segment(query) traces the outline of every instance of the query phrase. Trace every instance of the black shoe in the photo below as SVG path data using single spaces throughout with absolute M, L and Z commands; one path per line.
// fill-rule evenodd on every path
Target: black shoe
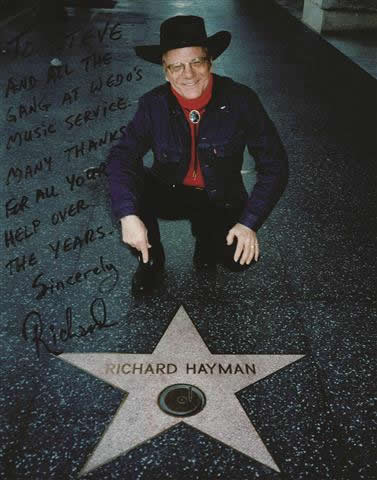
M 165 256 L 162 244 L 161 244 L 156 247 L 149 248 L 149 259 L 147 263 L 143 262 L 141 257 L 139 257 L 139 265 L 132 279 L 132 293 L 134 296 L 138 296 L 151 293 L 157 285 L 164 267 L 165 260 Z
M 217 260 L 216 255 L 216 251 L 214 247 L 207 242 L 200 240 L 196 240 L 194 253 L 193 257 L 193 261 L 194 265 L 197 270 L 212 270 L 216 269 Z

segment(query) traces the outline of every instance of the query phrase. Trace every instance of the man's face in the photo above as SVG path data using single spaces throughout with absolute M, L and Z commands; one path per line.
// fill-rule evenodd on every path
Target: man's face
M 208 60 L 200 65 L 197 61 L 190 64 L 193 60 L 208 56 L 202 47 L 185 47 L 171 50 L 165 53 L 163 57 L 166 79 L 179 94 L 186 98 L 191 99 L 197 98 L 203 93 L 209 82 L 211 69 L 211 65 Z M 170 66 L 179 64 L 184 64 L 184 69 L 180 72 L 175 72 L 166 67 Z

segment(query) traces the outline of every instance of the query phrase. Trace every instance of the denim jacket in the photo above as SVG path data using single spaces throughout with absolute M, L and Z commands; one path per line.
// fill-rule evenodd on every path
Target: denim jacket
M 288 173 L 288 165 L 285 151 L 275 128 L 254 91 L 248 87 L 240 84 L 227 77 L 214 74 L 212 97 L 200 122 L 197 142 L 199 160 L 205 182 L 205 188 L 211 201 L 219 206 L 227 208 L 244 204 L 244 210 L 238 221 L 256 232 L 268 216 L 283 192 L 287 183 Z M 124 216 L 133 214 L 138 215 L 138 207 L 143 188 L 143 157 L 151 148 L 154 155 L 154 162 L 150 170 L 160 181 L 168 185 L 181 184 L 189 167 L 191 142 L 189 126 L 182 110 L 171 90 L 170 84 L 166 83 L 148 92 L 140 98 L 137 112 L 127 127 L 122 138 L 109 152 L 107 171 L 109 180 L 113 213 L 118 220 Z M 257 179 L 249 197 L 242 180 L 241 171 L 245 146 L 254 159 Z

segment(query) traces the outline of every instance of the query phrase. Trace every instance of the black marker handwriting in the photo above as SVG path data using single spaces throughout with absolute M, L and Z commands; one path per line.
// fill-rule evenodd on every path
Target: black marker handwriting
M 34 140 L 47 137 L 56 134 L 56 125 L 54 122 L 47 125 L 42 122 L 42 124 L 31 129 L 23 130 L 16 131 L 15 133 L 9 135 L 7 141 L 6 145 L 6 149 L 9 150 L 13 147 L 21 147 L 25 143 L 33 142 Z
M 70 67 L 68 63 L 65 64 L 57 67 L 51 66 L 50 65 L 47 71 L 46 85 L 52 82 L 56 85 L 56 82 L 70 76 L 75 73 L 74 69 Z
M 78 144 L 76 144 L 64 150 L 64 152 L 67 156 L 68 161 L 79 158 L 93 151 L 97 151 L 97 149 L 103 146 L 108 145 L 114 142 L 119 140 L 126 130 L 126 126 L 122 124 L 122 126 L 112 131 L 105 130 L 105 133 L 100 136 L 95 138 L 82 141 Z
M 81 187 L 87 183 L 87 181 L 92 181 L 102 177 L 107 176 L 106 167 L 106 162 L 101 162 L 98 167 L 91 167 L 85 170 L 83 175 L 78 175 L 74 174 L 65 177 L 66 182 L 70 185 L 70 191 L 74 190 Z
M 6 214 L 6 218 L 9 218 L 11 216 L 15 216 L 21 214 L 19 213 L 23 214 L 25 210 L 30 208 L 29 201 L 29 197 L 23 195 L 20 200 L 17 199 L 13 197 L 6 202 L 5 206 Z
M 59 193 L 54 189 L 56 189 L 55 185 L 51 185 L 50 187 L 38 188 L 35 191 L 35 202 L 38 203 L 41 201 L 57 197 L 59 196 Z
M 109 114 L 117 111 L 121 111 L 126 109 L 132 105 L 126 97 L 119 96 L 116 100 L 109 103 L 105 100 L 101 103 L 92 108 L 76 114 L 71 114 L 66 117 L 64 121 L 68 130 L 70 130 L 75 127 L 80 127 L 94 120 L 106 118 Z
M 38 98 L 34 95 L 31 102 L 27 104 L 21 104 L 16 107 L 10 106 L 7 111 L 6 117 L 6 121 L 15 123 L 19 120 L 26 118 L 34 113 L 43 112 L 47 112 L 51 106 L 51 103 L 46 103 L 44 96 Z
M 29 199 L 30 198 L 24 195 L 19 199 L 13 197 L 6 201 L 5 206 L 6 218 L 24 213 L 24 211 L 30 209 Z M 62 222 L 69 216 L 74 216 L 90 206 L 85 204 L 85 200 L 80 200 L 53 214 L 51 220 L 54 225 L 62 221 Z M 35 189 L 34 198 L 35 203 L 38 203 L 43 200 L 58 197 L 59 193 L 55 190 L 55 186 L 53 186 Z
M 5 266 L 8 270 L 10 275 L 13 275 L 15 273 L 25 272 L 26 268 L 35 266 L 38 262 L 37 258 L 34 252 L 33 253 L 16 257 L 8 261 Z
M 67 307 L 65 311 L 64 325 L 60 327 L 56 327 L 53 323 L 49 324 L 45 323 L 39 310 L 33 310 L 27 314 L 22 323 L 22 337 L 27 342 L 31 341 L 34 345 L 36 354 L 39 359 L 42 350 L 57 355 L 63 353 L 64 351 L 59 344 L 68 342 L 75 338 L 85 337 L 93 334 L 97 331 L 112 327 L 120 323 L 116 321 L 109 323 L 107 316 L 107 308 L 104 299 L 100 298 L 95 298 L 90 305 L 89 309 L 90 313 L 90 322 L 85 325 L 79 324 L 75 327 L 72 307 Z
M 63 51 L 80 46 L 87 47 L 95 46 L 97 44 L 104 44 L 105 40 L 112 41 L 119 41 L 122 37 L 122 27 L 120 23 L 116 23 L 112 25 L 108 20 L 102 28 L 89 28 L 83 31 L 81 29 L 76 31 L 68 32 L 64 37 L 64 41 L 62 47 L 58 50 Z M 26 37 L 30 34 L 33 34 L 35 23 L 25 27 L 24 31 L 18 34 L 7 42 L 7 46 L 6 50 L 16 58 L 21 57 L 26 58 L 39 53 L 40 49 L 44 47 L 44 46 Z
M 12 183 L 19 183 L 23 181 L 34 177 L 40 173 L 46 171 L 51 172 L 53 160 L 51 156 L 45 157 L 34 164 L 28 164 L 24 167 L 21 168 L 17 167 L 11 167 L 9 168 L 5 183 L 6 185 L 10 185 Z
M 38 82 L 36 78 L 32 75 L 27 75 L 23 77 L 18 81 L 13 77 L 9 77 L 7 81 L 5 92 L 5 99 L 11 94 L 15 94 L 21 91 L 29 91 L 35 88 Z
M 85 199 L 80 199 L 75 202 L 70 204 L 59 210 L 51 215 L 51 223 L 54 225 L 65 222 L 68 218 L 73 217 L 79 215 L 83 211 L 87 210 L 91 206 L 86 203 Z
M 4 243 L 6 248 L 14 247 L 20 243 L 30 238 L 34 235 L 38 233 L 41 222 L 39 219 L 33 219 L 30 226 L 30 224 L 24 225 L 16 229 L 5 230 L 4 235 Z
M 71 104 L 79 100 L 79 88 L 81 87 L 74 87 L 69 90 L 64 92 L 61 103 L 62 106 L 69 105 L 73 105 Z
M 112 235 L 114 231 L 106 232 L 104 231 L 104 227 L 102 225 L 95 228 L 90 228 L 85 231 L 81 236 L 77 235 L 73 237 L 68 237 L 63 240 L 57 240 L 57 241 L 48 243 L 48 246 L 54 254 L 54 258 L 57 259 L 61 253 L 66 253 L 71 252 L 78 249 L 79 250 L 85 246 L 87 246 L 99 240 L 104 239 L 108 235 Z
M 71 287 L 75 287 L 84 281 L 86 281 L 94 276 L 98 276 L 103 277 L 99 285 L 98 290 L 101 293 L 108 293 L 112 291 L 118 283 L 119 277 L 119 271 L 113 263 L 106 263 L 103 257 L 100 256 L 98 264 L 83 271 L 77 271 L 67 277 L 57 280 L 51 279 L 46 279 L 46 274 L 43 272 L 38 274 L 32 281 L 32 288 L 37 290 L 38 292 L 35 298 L 39 300 L 48 295 L 56 293 Z
M 112 73 L 106 76 L 100 76 L 95 80 L 91 80 L 89 91 L 91 94 L 95 94 L 101 91 L 104 87 L 111 88 L 115 88 L 120 86 L 125 82 L 132 82 L 133 80 L 137 82 L 143 79 L 143 72 L 141 67 L 136 66 L 126 74 L 120 73 Z
M 86 72 L 88 72 L 94 70 L 99 67 L 106 66 L 110 65 L 112 61 L 112 55 L 109 51 L 104 54 L 100 54 L 95 52 L 90 55 L 81 59 L 80 61 L 83 65 Z

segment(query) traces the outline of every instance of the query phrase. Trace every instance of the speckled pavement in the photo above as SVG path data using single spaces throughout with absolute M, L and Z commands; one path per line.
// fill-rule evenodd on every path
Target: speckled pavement
M 79 478 L 101 480 L 214 480 L 373 480 L 375 452 L 373 414 L 376 301 L 376 135 L 376 81 L 313 32 L 270 1 L 161 1 L 149 2 L 97 0 L 90 9 L 71 0 L 66 19 L 40 18 L 30 11 L 7 22 L 0 32 L 2 215 L 2 287 L 0 419 L 0 478 L 7 480 L 71 480 Z M 287 190 L 258 234 L 262 251 L 261 260 L 243 273 L 231 273 L 219 267 L 217 273 L 197 274 L 191 264 L 194 244 L 187 222 L 161 222 L 162 238 L 167 255 L 167 268 L 155 295 L 135 300 L 130 294 L 130 281 L 136 264 L 120 239 L 118 225 L 111 218 L 103 163 L 109 148 L 121 135 L 121 128 L 131 119 L 139 96 L 164 80 L 159 67 L 136 58 L 132 46 L 158 42 L 159 25 L 165 18 L 178 14 L 198 14 L 205 18 L 209 35 L 221 29 L 232 31 L 232 45 L 214 64 L 215 71 L 255 88 L 278 129 L 290 160 L 290 180 Z M 187 383 L 190 397 L 178 397 L 178 403 L 199 399 L 198 387 L 206 397 L 199 408 L 182 418 L 143 406 L 159 402 L 164 388 Z M 195 347 L 186 348 L 179 364 L 173 359 L 176 348 L 192 345 L 187 328 L 167 343 L 161 341 L 182 312 L 209 353 L 204 361 Z M 102 367 L 97 360 L 110 357 L 122 360 L 111 363 L 109 373 L 122 372 L 122 387 L 88 372 Z M 135 380 L 137 393 L 147 392 L 138 410 L 134 405 L 127 424 L 127 400 L 132 398 L 123 376 Z M 84 469 L 105 437 L 106 460 L 91 469 Z M 245 152 L 244 179 L 249 188 L 254 182 L 253 160 Z M 197 371 L 169 377 L 168 365 L 196 365 Z M 86 371 L 65 360 L 81 354 L 92 362 Z M 132 358 L 143 358 L 145 371 L 132 373 Z M 56 56 L 65 64 L 59 71 L 49 69 L 49 61 Z M 297 359 L 279 369 L 268 370 L 285 356 Z M 239 385 L 230 402 L 225 392 L 227 382 Z M 222 406 L 210 426 L 200 419 L 215 417 L 210 405 Z M 255 358 L 257 380 L 251 363 L 226 359 Z M 239 436 L 228 431 L 232 422 L 241 428 Z M 161 427 L 149 434 L 163 417 L 170 428 Z M 145 437 L 133 446 L 127 439 Z M 266 364 L 257 364 L 259 356 L 269 359 Z M 154 351 L 163 359 L 150 360 Z M 115 421 L 121 411 L 122 421 L 117 427 Z M 156 385 L 151 395 L 149 379 Z

